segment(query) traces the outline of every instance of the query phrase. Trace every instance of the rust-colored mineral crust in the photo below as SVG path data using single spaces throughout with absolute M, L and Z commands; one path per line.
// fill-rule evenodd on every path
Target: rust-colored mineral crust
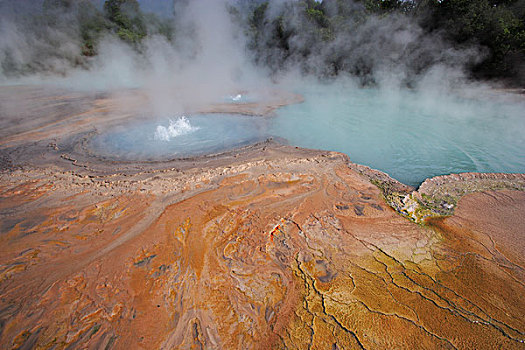
M 510 191 L 466 195 L 453 217 L 433 222 L 434 229 L 410 223 L 385 204 L 378 189 L 347 166 L 348 159 L 341 154 L 314 152 L 308 157 L 282 146 L 268 146 L 251 160 L 243 160 L 226 167 L 202 169 L 202 176 L 188 177 L 189 172 L 165 171 L 156 176 L 141 174 L 92 179 L 75 173 L 45 170 L 12 171 L 1 175 L 0 204 L 1 215 L 0 324 L 2 348 L 184 348 L 313 348 L 317 349 L 436 348 L 523 348 L 525 325 L 523 316 L 524 304 L 523 245 L 525 198 L 522 192 Z
M 348 157 L 338 153 L 298 149 L 269 141 L 218 155 L 160 162 L 121 162 L 99 159 L 83 146 L 93 128 L 122 123 L 142 101 L 139 92 L 122 93 L 120 98 L 73 93 L 61 96 L 30 87 L 0 88 L 0 331 L 0 349 L 435 349 L 525 349 L 525 257 L 525 194 L 517 190 L 487 191 L 465 195 L 454 207 L 455 215 L 445 218 L 430 218 L 428 223 L 419 225 L 399 215 L 385 201 L 383 193 L 412 191 L 385 175 L 350 163 Z M 287 101 L 272 101 L 245 113 L 266 112 Z M 10 106 L 14 96 L 22 96 L 26 110 Z M 447 182 L 447 191 L 453 189 L 452 181 L 474 181 L 459 177 Z M 370 182 L 367 172 L 383 187 L 382 191 Z M 115 104 L 128 105 L 130 112 L 115 108 Z M 232 107 L 236 113 L 251 106 Z

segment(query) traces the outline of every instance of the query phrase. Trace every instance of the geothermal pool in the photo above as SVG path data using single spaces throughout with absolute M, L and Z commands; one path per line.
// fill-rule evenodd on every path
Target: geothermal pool
M 464 172 L 525 172 L 525 103 L 522 97 L 493 94 L 480 99 L 429 93 L 425 94 L 411 91 L 384 91 L 376 89 L 343 88 L 335 86 L 313 86 L 298 92 L 304 96 L 306 102 L 279 108 L 274 117 L 262 117 L 227 114 L 214 114 L 164 117 L 153 120 L 147 117 L 133 126 L 104 133 L 93 139 L 92 148 L 101 155 L 126 160 L 169 159 L 217 152 L 263 140 L 269 137 L 279 137 L 287 140 L 292 145 L 309 148 L 338 151 L 348 154 L 353 162 L 360 163 L 385 172 L 403 183 L 417 185 L 429 177 L 444 174 Z
M 268 134 L 268 118 L 228 114 L 197 114 L 199 115 L 166 117 L 154 119 L 146 115 L 130 126 L 112 129 L 97 136 L 91 143 L 91 148 L 95 153 L 112 159 L 127 160 L 160 160 L 192 156 L 219 152 L 264 140 Z
M 383 171 L 402 182 L 411 185 L 418 185 L 427 178 L 438 175 L 463 172 L 525 172 L 525 100 L 519 96 L 495 94 L 486 95 L 483 99 L 452 96 L 432 92 L 425 93 L 410 91 L 384 91 L 376 89 L 342 89 L 331 85 L 323 88 L 317 87 L 301 91 L 306 101 L 302 104 L 288 106 L 278 110 L 278 116 L 272 125 L 273 134 L 287 139 L 291 144 L 303 147 L 338 151 L 348 154 L 352 161 Z

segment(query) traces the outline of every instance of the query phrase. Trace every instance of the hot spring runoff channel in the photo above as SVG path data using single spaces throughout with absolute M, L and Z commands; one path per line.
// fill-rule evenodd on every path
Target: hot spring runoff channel
M 464 172 L 525 172 L 525 103 L 523 98 L 518 96 L 507 98 L 497 95 L 481 98 L 460 98 L 456 96 L 417 93 L 410 91 L 389 92 L 373 89 L 343 89 L 333 86 L 316 86 L 300 92 L 304 97 L 306 102 L 278 109 L 276 116 L 267 118 L 225 114 L 175 116 L 115 130 L 100 135 L 92 141 L 95 151 L 109 157 L 131 160 L 150 159 L 165 159 L 217 152 L 263 140 L 269 137 L 282 137 L 292 145 L 309 148 L 338 151 L 348 154 L 353 162 L 360 163 L 385 172 L 402 182 L 411 185 L 418 185 L 427 178 L 437 175 Z

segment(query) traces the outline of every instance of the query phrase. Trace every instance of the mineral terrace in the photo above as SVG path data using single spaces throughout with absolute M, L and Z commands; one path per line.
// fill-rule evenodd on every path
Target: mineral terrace
M 525 349 L 525 196 L 523 175 L 451 176 L 431 181 L 417 192 L 380 173 L 351 163 L 347 156 L 337 153 L 299 149 L 270 141 L 217 155 L 160 162 L 126 163 L 100 159 L 89 153 L 89 137 L 95 126 L 125 120 L 132 114 L 115 112 L 117 103 L 131 97 L 81 94 L 24 87 L 0 88 L 2 108 L 0 143 L 0 347 L 6 349 L 61 349 L 70 348 L 111 349 L 435 349 Z M 410 200 L 433 214 L 416 224 L 405 206 Z M 450 188 L 446 216 L 437 210 L 444 195 L 431 189 Z M 15 116 L 10 112 L 9 101 L 23 100 L 26 109 Z M 258 105 L 258 110 L 271 111 L 271 107 Z

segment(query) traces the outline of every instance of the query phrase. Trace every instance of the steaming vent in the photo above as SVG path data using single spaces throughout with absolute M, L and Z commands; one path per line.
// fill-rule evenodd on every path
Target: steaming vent
M 178 157 L 188 157 L 220 152 L 265 140 L 269 137 L 269 119 L 237 114 L 211 113 L 213 114 L 195 114 L 168 119 L 151 120 L 140 118 L 128 124 L 120 125 L 102 132 L 90 140 L 88 147 L 92 153 L 111 159 L 116 159 L 133 161 L 138 160 L 155 160 L 172 159 Z
M 154 136 L 154 140 L 163 141 L 169 141 L 173 138 L 183 135 L 186 135 L 198 130 L 199 130 L 199 127 L 192 126 L 186 116 L 182 116 L 176 120 L 169 119 L 169 126 L 167 127 L 160 125 L 157 126 Z
M 259 100 L 255 96 L 242 92 L 244 93 L 240 93 L 229 95 L 227 95 L 223 97 L 223 102 L 234 104 L 253 103 L 259 102 L 257 101 Z

